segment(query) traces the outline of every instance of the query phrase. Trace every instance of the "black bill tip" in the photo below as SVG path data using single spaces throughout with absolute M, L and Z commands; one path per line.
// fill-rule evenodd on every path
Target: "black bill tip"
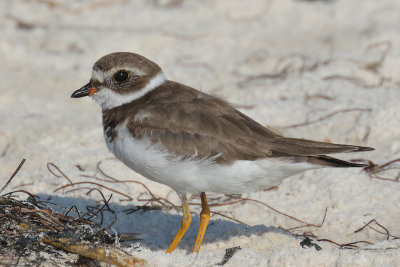
M 71 98 L 78 98 L 87 96 L 93 94 L 92 91 L 92 87 L 90 83 L 87 84 L 81 88 L 75 91 L 71 96 Z

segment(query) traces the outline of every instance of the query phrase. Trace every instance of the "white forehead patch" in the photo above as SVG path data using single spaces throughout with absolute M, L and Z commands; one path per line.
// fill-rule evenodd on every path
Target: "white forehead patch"
M 100 83 L 103 83 L 105 79 L 104 73 L 99 69 L 93 69 L 92 72 L 92 80 L 96 81 Z
M 126 94 L 119 94 L 119 93 L 104 87 L 99 88 L 99 91 L 95 92 L 91 97 L 101 106 L 102 110 L 107 110 L 124 104 L 129 103 L 143 96 L 154 89 L 161 85 L 166 81 L 166 77 L 164 76 L 163 72 L 159 72 L 157 75 L 150 79 L 147 85 L 141 89 L 137 91 Z

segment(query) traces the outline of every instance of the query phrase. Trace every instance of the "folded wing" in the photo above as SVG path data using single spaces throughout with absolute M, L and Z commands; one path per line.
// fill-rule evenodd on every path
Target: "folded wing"
M 361 165 L 339 160 L 322 155 L 345 152 L 370 151 L 374 148 L 350 145 L 333 144 L 302 139 L 284 137 L 263 126 L 235 109 L 225 102 L 217 98 L 196 91 L 186 90 L 186 97 L 180 97 L 173 101 L 173 97 L 168 101 L 161 101 L 158 104 L 155 98 L 146 103 L 152 103 L 141 107 L 141 114 L 152 114 L 148 116 L 135 117 L 127 124 L 133 135 L 140 138 L 147 137 L 151 143 L 162 143 L 164 147 L 175 154 L 201 159 L 217 156 L 216 161 L 225 164 L 230 164 L 237 160 L 256 160 L 261 158 L 272 157 L 289 158 L 296 161 L 308 161 L 314 164 L 348 167 Z

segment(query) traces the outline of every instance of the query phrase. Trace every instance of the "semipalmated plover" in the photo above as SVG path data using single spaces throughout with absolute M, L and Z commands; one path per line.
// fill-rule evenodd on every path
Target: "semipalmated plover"
M 137 54 L 125 52 L 118 52 L 101 57 L 94 65 L 90 82 L 72 94 L 73 98 L 91 96 L 100 106 L 102 110 L 104 136 L 108 149 L 128 167 L 151 180 L 170 186 L 177 192 L 182 203 L 183 215 L 181 227 L 166 252 L 170 252 L 174 250 L 190 225 L 192 219 L 185 193 L 200 194 L 202 205 L 200 217 L 200 226 L 193 251 L 198 253 L 209 219 L 210 212 L 207 202 L 205 192 L 238 194 L 277 186 L 283 179 L 307 170 L 325 167 L 363 167 L 363 164 L 349 162 L 324 155 L 333 153 L 369 151 L 374 149 L 367 147 L 327 143 L 295 138 L 284 137 L 263 126 L 234 108 L 225 101 L 182 84 L 167 79 L 159 66 L 146 58 Z

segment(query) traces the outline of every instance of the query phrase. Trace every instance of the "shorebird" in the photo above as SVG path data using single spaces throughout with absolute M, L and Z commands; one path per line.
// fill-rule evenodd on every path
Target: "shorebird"
M 109 150 L 129 168 L 149 179 L 169 186 L 177 192 L 182 203 L 183 215 L 180 228 L 166 252 L 171 252 L 175 249 L 188 228 L 192 219 L 186 196 L 187 193 L 200 194 L 202 206 L 200 217 L 200 225 L 193 251 L 198 253 L 209 221 L 210 213 L 205 193 L 210 192 L 232 194 L 248 192 L 277 186 L 283 179 L 308 170 L 324 167 L 362 167 L 366 165 L 341 160 L 325 155 L 335 153 L 369 151 L 374 148 L 352 145 L 333 144 L 302 139 L 285 137 L 263 126 L 234 108 L 223 100 L 190 87 L 167 79 L 162 70 L 157 64 L 140 55 L 126 52 L 117 52 L 102 57 L 94 64 L 90 81 L 72 94 L 73 98 L 90 96 L 101 106 L 105 141 Z

